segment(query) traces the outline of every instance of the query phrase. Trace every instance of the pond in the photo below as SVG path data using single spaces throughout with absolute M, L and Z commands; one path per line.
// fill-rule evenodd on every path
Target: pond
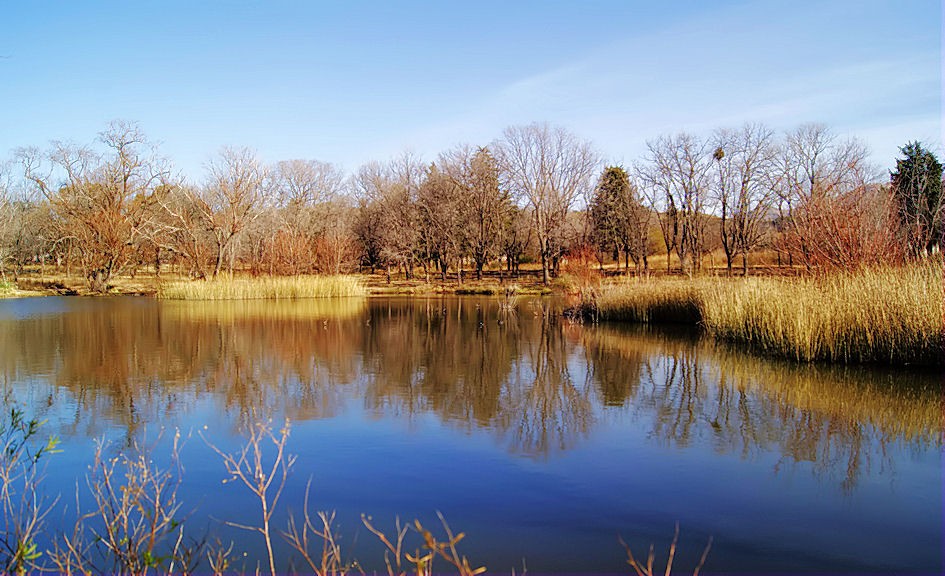
M 332 511 L 345 559 L 384 573 L 382 546 L 360 521 L 363 513 L 388 532 L 397 518 L 439 528 L 438 511 L 454 530 L 466 533 L 459 551 L 492 573 L 629 573 L 621 537 L 640 559 L 654 543 L 658 562 L 665 557 L 677 523 L 680 537 L 674 565 L 690 574 L 712 537 L 704 572 L 939 573 L 943 567 L 943 424 L 941 376 L 938 372 L 794 364 L 760 358 L 680 330 L 569 323 L 556 314 L 553 303 L 542 299 L 435 298 L 228 302 L 163 302 L 145 298 L 71 298 L 0 300 L 0 364 L 5 402 L 45 421 L 41 433 L 60 435 L 62 452 L 48 455 L 44 491 L 61 499 L 46 521 L 47 538 L 70 529 L 78 488 L 80 507 L 87 504 L 86 479 L 99 441 L 111 455 L 136 443 L 153 446 L 155 461 L 165 458 L 177 430 L 182 436 L 180 498 L 189 531 L 231 541 L 244 569 L 266 564 L 261 536 L 227 523 L 259 524 L 260 505 L 243 485 L 230 481 L 216 449 L 231 453 L 244 443 L 247 423 L 270 419 L 277 430 L 288 417 L 291 429 L 286 451 L 297 457 L 272 521 L 279 530 L 302 512 L 307 482 L 311 482 L 309 509 Z M 281 536 L 274 542 L 282 571 L 298 565 Z

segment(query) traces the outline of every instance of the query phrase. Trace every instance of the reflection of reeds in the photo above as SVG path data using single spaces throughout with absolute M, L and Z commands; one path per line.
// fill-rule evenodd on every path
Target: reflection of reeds
M 197 300 L 292 299 L 308 298 L 365 296 L 367 292 L 359 279 L 353 276 L 331 276 L 260 277 L 254 278 L 225 278 L 209 281 L 179 281 L 162 284 L 158 292 L 158 297 L 164 299 Z
M 176 304 L 165 304 L 162 310 L 168 314 L 173 313 L 176 319 L 194 321 L 207 321 L 224 324 L 250 320 L 285 321 L 340 319 L 352 318 L 364 312 L 367 305 L 367 298 L 348 297 L 346 298 L 317 298 L 282 301 L 251 300 L 202 302 L 195 304 L 184 303 Z
M 881 268 L 808 279 L 759 278 L 742 280 L 698 279 L 694 281 L 675 279 L 637 281 L 605 288 L 590 302 L 584 302 L 585 311 L 604 320 L 701 323 L 709 333 L 721 339 L 746 344 L 765 353 L 801 361 L 868 362 L 940 365 L 945 361 L 942 303 L 942 260 L 931 260 L 901 268 Z
M 688 338 L 676 339 L 666 334 L 601 327 L 584 331 L 585 346 L 595 352 L 595 369 L 603 373 L 626 365 L 636 356 L 636 362 L 675 356 L 684 362 L 699 363 L 712 369 L 716 381 L 729 392 L 754 392 L 775 401 L 769 416 L 780 421 L 779 428 L 796 417 L 798 425 L 809 426 L 811 417 L 833 422 L 867 424 L 877 429 L 884 438 L 926 442 L 941 442 L 943 431 L 940 392 L 928 383 L 930 378 L 921 374 L 905 374 L 896 369 L 874 370 L 858 367 L 841 367 L 817 365 L 796 365 L 759 358 L 721 345 L 701 344 L 697 355 L 686 358 L 684 353 L 692 344 Z M 694 373 L 699 366 L 692 366 L 683 373 Z M 633 389 L 627 389 L 627 394 L 634 394 Z

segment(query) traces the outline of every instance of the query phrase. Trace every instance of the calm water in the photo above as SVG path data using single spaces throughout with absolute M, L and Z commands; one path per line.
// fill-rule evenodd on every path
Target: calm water
M 706 572 L 939 573 L 943 566 L 943 417 L 940 373 L 799 366 L 764 360 L 681 333 L 613 326 L 574 326 L 549 314 L 540 301 L 522 301 L 510 312 L 489 299 L 460 299 L 214 303 L 164 303 L 146 299 L 47 298 L 0 301 L 0 371 L 5 399 L 48 421 L 45 430 L 63 437 L 63 453 L 52 455 L 45 489 L 71 503 L 89 468 L 96 440 L 107 439 L 113 452 L 139 439 L 153 443 L 159 460 L 176 428 L 189 438 L 181 452 L 185 469 L 181 494 L 192 527 L 234 540 L 251 565 L 263 552 L 257 536 L 222 524 L 221 520 L 252 522 L 258 512 L 245 490 L 226 479 L 223 464 L 206 442 L 230 451 L 241 444 L 241 426 L 254 417 L 291 418 L 289 449 L 298 458 L 275 522 L 284 527 L 289 510 L 301 511 L 305 483 L 312 478 L 312 510 L 334 510 L 346 557 L 383 572 L 380 545 L 359 523 L 362 512 L 386 529 L 398 518 L 436 525 L 436 510 L 467 537 L 460 550 L 492 572 L 627 572 L 619 533 L 641 557 L 652 542 L 662 558 L 678 521 L 681 530 L 677 566 L 690 573 L 710 536 L 714 538 Z M 58 511 L 49 518 L 51 529 L 69 515 Z

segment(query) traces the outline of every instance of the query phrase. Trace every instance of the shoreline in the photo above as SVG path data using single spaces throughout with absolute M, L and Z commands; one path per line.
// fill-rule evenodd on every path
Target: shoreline
M 150 274 L 116 278 L 105 294 L 90 292 L 80 278 L 22 276 L 17 284 L 4 283 L 0 298 L 74 295 L 79 296 L 137 296 L 161 299 L 202 300 L 284 300 L 338 296 L 367 297 L 492 296 L 505 299 L 521 296 L 563 296 L 570 301 L 560 314 L 571 321 L 612 323 L 683 324 L 697 327 L 717 341 L 744 347 L 760 355 L 791 360 L 799 363 L 862 364 L 935 367 L 945 364 L 945 314 L 942 295 L 943 262 L 936 259 L 897 268 L 876 268 L 804 277 L 769 275 L 746 278 L 704 275 L 693 278 L 659 275 L 643 278 L 562 275 L 546 287 L 531 273 L 513 279 L 498 275 L 457 283 L 454 279 L 429 281 L 425 278 L 387 280 L 383 274 L 305 277 L 239 276 L 204 282 Z

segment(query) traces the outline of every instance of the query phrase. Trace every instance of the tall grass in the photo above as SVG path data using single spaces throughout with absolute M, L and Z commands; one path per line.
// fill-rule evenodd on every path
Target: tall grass
M 355 276 L 331 276 L 260 277 L 254 278 L 225 278 L 209 281 L 179 281 L 162 284 L 158 291 L 158 297 L 164 299 L 191 300 L 232 300 L 265 299 L 273 300 L 288 299 L 365 296 L 367 292 L 360 280 Z
M 800 280 L 759 279 L 720 286 L 703 294 L 702 322 L 710 333 L 724 340 L 746 343 L 761 351 L 802 361 L 823 360 L 839 362 L 874 362 L 896 364 L 943 364 L 943 300 L 942 265 L 940 261 L 923 263 L 901 268 L 880 268 Z
M 708 281 L 701 280 L 691 281 L 680 279 L 670 279 L 654 280 L 633 278 L 618 284 L 608 285 L 593 293 L 585 301 L 585 312 L 596 314 L 598 319 L 643 323 L 677 323 L 694 324 L 701 320 L 702 294 L 706 291 Z
M 817 360 L 846 363 L 875 363 L 940 365 L 945 363 L 945 312 L 943 308 L 943 266 L 940 258 L 898 268 L 884 267 L 804 279 L 758 278 L 745 279 L 647 280 L 608 286 L 584 302 L 585 314 L 594 314 L 601 319 L 640 322 L 675 322 L 698 323 L 710 334 L 722 340 L 745 344 L 764 353 L 806 362 Z

